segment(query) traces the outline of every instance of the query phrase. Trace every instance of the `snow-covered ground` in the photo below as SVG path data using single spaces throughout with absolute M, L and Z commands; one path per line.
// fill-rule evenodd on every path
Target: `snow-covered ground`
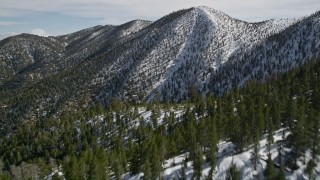
M 241 175 L 241 179 L 247 180 L 256 179 L 260 178 L 261 179 L 265 178 L 263 174 L 266 167 L 266 160 L 268 159 L 267 136 L 264 136 L 260 141 L 260 146 L 259 153 L 260 159 L 257 165 L 257 169 L 254 171 L 254 165 L 252 159 L 253 148 L 243 152 L 235 154 L 234 147 L 235 147 L 233 143 L 224 141 L 219 142 L 218 147 L 219 149 L 218 154 L 218 158 L 216 166 L 215 165 L 214 179 L 226 179 L 226 173 L 230 167 L 233 162 L 237 167 Z M 163 166 L 163 178 L 167 180 L 172 179 L 180 179 L 182 170 L 183 163 L 188 154 L 189 153 L 186 153 L 173 157 L 164 161 Z M 281 141 L 285 137 L 290 133 L 284 129 L 280 129 L 274 133 L 274 143 L 271 147 L 271 157 L 277 165 L 276 159 L 279 154 L 277 148 L 277 142 Z M 286 179 L 308 179 L 307 175 L 304 173 L 306 166 L 301 160 L 298 161 L 299 169 L 292 172 L 288 169 L 286 169 Z M 187 179 L 192 179 L 193 175 L 193 170 L 192 163 L 190 160 L 187 164 L 187 169 L 185 170 Z M 202 177 L 203 179 L 208 176 L 211 167 L 210 163 L 203 164 Z M 126 180 L 134 180 L 143 178 L 143 173 L 138 173 L 140 174 L 134 176 L 130 176 L 130 173 L 127 173 L 122 177 Z M 318 165 L 315 169 L 316 175 L 316 179 L 319 180 L 320 178 L 320 166 L 318 162 Z M 310 158 L 310 153 L 306 153 L 306 158 L 307 162 Z
M 263 179 L 265 170 L 267 165 L 267 161 L 269 152 L 268 147 L 267 134 L 264 134 L 259 142 L 259 159 L 256 170 L 254 169 L 253 154 L 253 145 L 249 146 L 249 148 L 239 154 L 235 149 L 235 145 L 231 142 L 225 141 L 220 141 L 218 145 L 217 163 L 216 164 L 213 177 L 215 179 L 226 179 L 226 173 L 232 164 L 235 164 L 239 171 L 242 179 L 246 180 L 257 179 Z M 186 152 L 166 160 L 163 163 L 163 171 L 162 175 L 165 180 L 177 179 L 181 179 L 182 167 L 184 166 L 185 160 L 188 156 L 188 152 Z M 279 147 L 282 147 L 281 153 L 283 154 L 291 150 L 283 146 L 284 141 L 290 133 L 288 129 L 284 128 L 276 131 L 273 134 L 274 143 L 270 147 L 270 154 L 276 168 L 279 167 Z M 145 107 L 138 107 L 138 117 L 127 124 L 128 129 L 137 128 L 140 124 L 142 118 L 146 124 L 152 124 L 151 115 L 152 117 L 152 112 Z M 309 179 L 305 172 L 307 165 L 301 157 L 296 164 L 300 167 L 298 169 L 293 171 L 286 167 L 286 179 L 294 180 L 297 179 Z M 179 119 L 183 114 L 184 109 L 183 106 L 178 106 L 166 109 L 162 108 L 159 110 L 158 125 L 165 124 L 165 116 L 169 116 L 170 112 L 174 112 L 175 119 Z M 128 180 L 136 180 L 143 179 L 143 171 L 131 177 L 130 171 L 123 175 L 123 179 Z M 193 161 L 188 161 L 185 170 L 187 179 L 192 179 L 193 175 Z M 205 179 L 208 175 L 211 169 L 211 162 L 206 162 L 202 168 L 202 179 Z M 320 163 L 318 163 L 319 158 L 318 156 L 317 165 L 314 171 L 316 179 L 320 180 Z M 59 173 L 61 176 L 63 171 L 60 166 L 60 169 L 53 169 L 52 173 L 44 179 L 51 179 L 54 174 Z M 105 115 L 100 115 L 87 122 L 93 124 L 97 121 L 103 121 Z M 307 152 L 305 162 L 308 162 L 311 158 L 310 152 Z M 130 109 L 131 113 L 135 110 L 134 109 Z M 115 116 L 113 121 L 116 121 Z

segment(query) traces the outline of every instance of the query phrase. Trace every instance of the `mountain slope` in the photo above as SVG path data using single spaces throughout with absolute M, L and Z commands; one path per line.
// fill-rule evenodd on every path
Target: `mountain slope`
M 4 122 L 11 122 L 41 118 L 58 117 L 64 113 L 77 113 L 97 103 L 101 103 L 107 106 L 111 103 L 112 99 L 123 99 L 135 102 L 152 101 L 156 100 L 169 102 L 170 101 L 179 102 L 190 98 L 190 92 L 196 90 L 201 94 L 221 93 L 236 86 L 243 85 L 249 79 L 266 80 L 271 74 L 289 70 L 295 66 L 301 65 L 314 57 L 319 57 L 319 12 L 309 17 L 298 21 L 288 20 L 270 20 L 257 23 L 249 23 L 235 19 L 219 11 L 206 7 L 196 7 L 172 13 L 154 22 L 135 20 L 119 26 L 97 26 L 63 36 L 46 38 L 28 35 L 21 35 L 27 38 L 23 41 L 19 41 L 19 36 L 6 39 L 0 42 L 0 49 L 8 54 L 2 53 L 1 68 L 5 72 L 1 76 L 0 96 L 2 108 L 0 110 Z M 11 47 L 15 46 L 24 47 L 26 52 L 30 52 L 32 42 L 42 52 L 46 52 L 36 61 L 32 61 L 28 54 L 14 59 L 9 59 L 23 51 Z
M 286 176 L 287 179 L 311 179 L 319 176 L 319 152 L 320 102 L 319 83 L 320 61 L 313 61 L 299 68 L 295 68 L 289 72 L 276 75 L 264 83 L 252 81 L 242 88 L 236 88 L 221 96 L 210 96 L 204 97 L 196 94 L 192 102 L 177 104 L 172 103 L 162 104 L 155 102 L 143 105 L 132 105 L 124 101 L 114 101 L 108 110 L 99 105 L 84 112 L 79 112 L 75 115 L 65 114 L 59 120 L 55 119 L 40 120 L 35 123 L 26 123 L 19 126 L 17 131 L 13 131 L 7 136 L 0 136 L 0 158 L 4 165 L 1 173 L 13 177 L 46 176 L 52 172 L 48 179 L 58 171 L 67 179 L 84 179 L 98 175 L 105 174 L 112 179 L 122 178 L 129 179 L 156 179 L 149 176 L 160 176 L 166 179 L 180 178 L 184 175 L 191 180 L 193 176 L 204 178 L 211 173 L 211 179 L 224 179 L 228 175 L 231 164 L 235 164 L 235 169 L 239 172 L 239 176 L 245 179 L 261 179 L 272 176 L 276 179 Z M 273 173 L 267 170 L 270 165 L 274 168 Z M 213 166 L 216 171 L 209 171 Z M 37 171 L 31 171 L 36 168 L 41 168 Z
M 272 34 L 281 31 L 283 27 L 273 21 L 268 21 L 255 24 L 246 23 L 232 18 L 220 12 L 204 7 L 199 7 L 186 10 L 185 12 L 178 12 L 156 22 L 145 30 L 149 31 L 142 36 L 135 39 L 128 44 L 129 49 L 125 46 L 120 52 L 112 57 L 118 60 L 110 67 L 106 67 L 96 75 L 103 80 L 97 82 L 108 87 L 105 92 L 99 93 L 99 97 L 107 98 L 114 97 L 142 100 L 151 100 L 156 97 L 163 101 L 180 101 L 187 98 L 190 86 L 195 85 L 200 90 L 205 83 L 208 76 L 210 76 L 210 72 L 218 68 L 227 61 L 229 56 L 237 51 L 249 49 L 255 44 Z M 114 84 L 118 84 L 119 78 L 122 84 L 115 87 Z M 125 73 L 120 71 L 125 69 Z M 176 16 L 181 13 L 184 15 Z M 111 77 L 117 77 L 115 80 Z
M 63 46 L 53 38 L 46 38 L 33 35 L 23 34 L 17 36 L 11 37 L 4 40 L 0 41 L 0 69 L 1 73 L 0 76 L 0 85 L 18 74 L 22 73 L 29 70 L 34 71 L 35 66 L 39 64 L 44 63 L 50 61 L 55 61 L 63 51 Z M 31 74 L 29 78 L 34 78 Z
M 255 45 L 252 49 L 240 52 L 230 57 L 228 63 L 211 75 L 210 79 L 208 82 L 209 92 L 223 92 L 235 86 L 242 85 L 249 79 L 265 80 L 273 74 L 275 73 L 287 71 L 295 67 L 299 67 L 310 60 L 318 58 L 320 55 L 320 11 L 311 16 L 300 21 L 281 32 L 269 37 L 264 41 Z

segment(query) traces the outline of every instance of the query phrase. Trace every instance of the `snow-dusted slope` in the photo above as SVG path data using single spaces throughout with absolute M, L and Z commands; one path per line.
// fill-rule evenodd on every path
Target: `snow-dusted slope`
M 256 171 L 254 168 L 254 164 L 252 160 L 253 149 L 250 149 L 241 153 L 235 154 L 234 146 L 231 142 L 221 141 L 218 145 L 218 157 L 214 172 L 213 179 L 226 179 L 226 174 L 233 162 L 240 172 L 240 176 L 242 180 L 263 179 L 265 178 L 264 171 L 266 169 L 268 156 L 267 140 L 267 136 L 264 136 L 259 143 L 259 159 Z M 181 179 L 182 168 L 185 160 L 189 153 L 185 153 L 178 156 L 165 160 L 163 164 L 163 176 L 165 180 L 177 179 Z M 280 129 L 274 133 L 273 137 L 275 142 L 271 147 L 270 151 L 272 160 L 277 168 L 275 168 L 279 170 L 279 152 L 277 148 L 281 145 L 281 141 L 290 133 L 284 129 Z M 286 179 L 290 180 L 294 180 L 298 179 L 305 180 L 310 178 L 305 173 L 306 165 L 301 158 L 298 163 L 300 168 L 292 172 L 290 169 L 286 169 Z M 187 162 L 187 167 L 185 170 L 187 179 L 193 179 L 193 164 L 192 160 Z M 142 179 L 144 173 L 140 173 L 134 176 L 130 176 L 130 173 L 127 173 L 122 177 L 126 180 L 137 180 Z M 205 163 L 202 168 L 202 179 L 205 179 L 207 177 L 211 167 L 210 163 Z M 315 167 L 317 180 L 319 180 L 320 165 Z M 311 156 L 307 152 L 306 157 L 306 161 L 310 160 Z
M 97 76 L 108 76 L 108 78 L 103 78 L 102 84 L 114 84 L 112 77 L 116 76 L 124 80 L 119 89 L 117 89 L 115 95 L 112 90 L 99 95 L 106 97 L 116 96 L 128 98 L 137 97 L 146 97 L 146 100 L 151 100 L 155 98 L 159 98 L 164 101 L 179 101 L 187 98 L 190 87 L 194 86 L 200 91 L 204 90 L 212 72 L 218 69 L 235 54 L 247 51 L 270 36 L 281 31 L 293 23 L 295 21 L 284 20 L 280 23 L 275 20 L 266 21 L 258 23 L 249 23 L 232 18 L 221 12 L 205 7 L 198 7 L 174 13 L 155 22 L 146 29 L 140 37 L 138 37 L 131 42 L 124 49 L 120 54 L 114 57 L 118 60 L 111 66 L 105 67 Z M 126 69 L 124 74 L 114 75 L 124 69 Z
M 7 82 L 6 84 L 20 84 L 22 79 L 26 82 L 35 82 L 44 78 L 58 73 L 64 70 L 68 70 L 77 65 L 90 56 L 95 56 L 102 52 L 106 52 L 127 41 L 133 33 L 134 34 L 151 23 L 148 21 L 137 20 L 118 26 L 112 26 L 108 25 L 104 26 L 96 26 L 66 35 L 54 37 L 41 37 L 33 35 L 25 34 L 20 35 L 3 40 L 0 44 L 0 69 L 3 72 L 0 76 L 0 84 Z
M 320 12 L 318 12 L 313 15 L 304 19 L 300 20 L 295 24 L 287 28 L 283 31 L 267 38 L 263 41 L 254 45 L 253 47 L 236 53 L 231 56 L 226 64 L 211 75 L 210 79 L 208 82 L 209 92 L 223 92 L 235 86 L 242 85 L 249 79 L 253 79 L 262 80 L 266 79 L 271 75 L 275 73 L 287 71 L 295 67 L 300 66 L 310 60 L 315 59 L 320 57 Z
M 201 93 L 221 93 L 235 86 L 242 85 L 251 78 L 264 79 L 274 73 L 288 70 L 293 67 L 300 65 L 314 57 L 319 57 L 320 38 L 319 17 L 319 12 L 309 17 L 299 20 L 271 20 L 255 23 L 250 23 L 235 19 L 219 11 L 206 7 L 195 7 L 174 12 L 154 22 L 135 20 L 119 26 L 97 26 L 67 35 L 57 37 L 41 38 L 41 39 L 54 45 L 48 47 L 58 47 L 53 50 L 39 43 L 36 44 L 43 49 L 39 52 L 46 52 L 41 58 L 41 63 L 33 63 L 31 58 L 16 59 L 12 60 L 11 56 L 26 51 L 5 45 L 9 43 L 22 47 L 26 44 L 11 38 L 0 41 L 1 61 L 0 67 L 3 73 L 0 80 L 1 87 L 8 92 L 12 91 L 13 86 L 21 95 L 29 89 L 22 89 L 27 84 L 36 88 L 39 82 L 42 88 L 51 93 L 37 94 L 31 102 L 48 106 L 48 110 L 53 108 L 58 111 L 86 108 L 92 104 L 98 102 L 109 104 L 112 98 L 140 101 L 151 101 L 155 99 L 162 101 L 179 101 L 187 99 L 192 88 Z M 17 73 L 10 72 L 11 63 L 16 63 L 18 67 L 31 67 Z M 28 107 L 29 116 L 34 116 L 34 109 Z M 47 86 L 46 81 L 52 82 L 56 87 Z M 12 108 L 21 104 L 30 104 L 20 102 L 12 105 Z M 33 48 L 28 47 L 26 52 Z M 56 98 L 49 102 L 52 97 Z
M 11 79 L 14 76 L 24 72 L 25 71 L 33 70 L 35 68 L 35 64 L 46 63 L 44 62 L 55 61 L 59 58 L 59 56 L 63 51 L 63 46 L 53 38 L 46 38 L 33 35 L 23 34 L 17 36 L 11 37 L 0 41 L 0 85 L 7 80 Z M 28 78 L 30 79 L 37 78 L 35 73 L 31 73 L 26 77 L 20 77 L 23 78 Z

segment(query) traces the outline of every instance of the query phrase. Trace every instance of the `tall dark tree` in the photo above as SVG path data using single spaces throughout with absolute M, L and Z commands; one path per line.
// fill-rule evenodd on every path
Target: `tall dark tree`
M 226 180 L 240 180 L 240 173 L 238 169 L 234 163 L 233 164 L 233 160 L 229 169 L 226 173 Z
M 281 163 L 280 167 L 280 171 L 279 171 L 276 179 L 279 180 L 285 180 L 286 178 L 285 167 L 284 163 Z
M 204 163 L 203 155 L 201 149 L 199 145 L 197 144 L 195 149 L 194 156 L 192 159 L 193 161 L 193 167 L 194 173 L 193 177 L 197 180 L 200 180 L 202 173 L 202 167 Z
M 271 158 L 271 154 L 268 155 L 267 166 L 265 170 L 265 175 L 268 180 L 272 180 L 276 179 L 276 172 L 274 168 L 274 164 L 272 159 Z

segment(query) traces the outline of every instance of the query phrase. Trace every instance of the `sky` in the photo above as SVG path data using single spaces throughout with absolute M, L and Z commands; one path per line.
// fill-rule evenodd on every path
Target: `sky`
M 260 21 L 269 19 L 292 18 L 298 18 L 309 15 L 320 10 L 320 0 L 155 0 L 63 0 L 0 0 L 0 39 L 9 36 L 22 33 L 29 33 L 44 36 L 66 34 L 97 25 L 104 25 L 108 24 L 117 25 L 136 19 L 150 20 L 154 21 L 174 11 L 197 6 L 207 6 L 225 13 L 235 18 L 251 22 Z

